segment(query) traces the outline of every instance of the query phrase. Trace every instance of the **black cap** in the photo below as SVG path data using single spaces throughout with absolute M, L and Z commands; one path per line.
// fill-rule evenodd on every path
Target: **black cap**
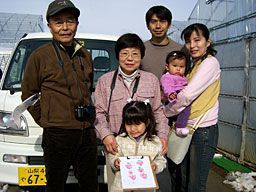
M 63 10 L 66 9 L 70 10 L 74 15 L 77 19 L 78 18 L 80 14 L 80 10 L 77 8 L 75 6 L 70 0 L 54 0 L 53 2 L 49 4 L 47 11 L 46 17 L 47 21 L 49 21 L 49 17 L 54 15 Z

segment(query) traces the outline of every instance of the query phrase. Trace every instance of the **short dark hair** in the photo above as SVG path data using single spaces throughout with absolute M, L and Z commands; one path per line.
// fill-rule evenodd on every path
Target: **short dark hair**
M 182 51 L 173 51 L 169 53 L 168 54 L 166 57 L 166 61 L 165 59 L 167 65 L 169 63 L 173 60 L 176 59 L 183 59 L 187 62 L 185 63 L 188 64 L 187 58 L 185 53 Z
M 119 59 L 119 54 L 122 49 L 129 48 L 138 48 L 140 50 L 141 54 L 141 60 L 144 57 L 145 53 L 145 47 L 143 42 L 140 37 L 136 34 L 132 33 L 127 33 L 120 36 L 115 45 L 115 54 L 118 61 Z
M 169 25 L 171 24 L 172 19 L 172 15 L 171 11 L 167 8 L 163 6 L 159 5 L 160 6 L 154 6 L 150 8 L 147 12 L 145 17 L 147 26 L 149 26 L 150 21 L 153 15 L 155 14 L 156 16 L 157 17 L 161 20 L 167 20 Z
M 184 40 L 185 40 L 185 42 L 189 41 L 190 38 L 192 33 L 195 31 L 198 35 L 201 34 L 207 40 L 209 40 L 210 36 L 210 34 L 209 30 L 206 25 L 205 25 L 201 23 L 195 23 L 188 26 L 182 31 L 181 35 L 181 39 Z M 204 60 L 209 54 L 213 56 L 217 54 L 217 52 L 213 47 L 212 42 L 207 48 L 206 54 L 202 57 L 202 60 Z
M 166 57 L 166 61 L 165 59 L 166 64 L 168 64 L 172 61 L 176 59 L 183 60 L 185 60 L 186 65 L 185 68 L 185 75 L 189 72 L 190 68 L 190 64 L 189 59 L 185 52 L 183 51 L 173 51 L 169 53 L 168 54 Z M 163 74 L 167 72 L 167 70 L 165 69 Z
M 153 135 L 156 135 L 156 123 L 154 115 L 150 104 L 142 101 L 131 101 L 124 106 L 122 116 L 122 123 L 120 129 L 119 134 L 124 133 L 126 134 L 123 136 L 127 136 L 128 134 L 125 128 L 125 124 L 132 125 L 132 124 L 136 124 L 145 123 L 146 127 L 146 135 L 145 139 L 151 140 L 153 137 Z

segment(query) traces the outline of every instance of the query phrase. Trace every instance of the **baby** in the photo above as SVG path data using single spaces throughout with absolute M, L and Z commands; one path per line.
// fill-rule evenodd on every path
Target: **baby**
M 188 64 L 187 58 L 184 52 L 180 51 L 173 51 L 168 54 L 166 58 L 166 70 L 167 72 L 163 74 L 160 81 L 161 81 L 161 85 L 165 95 L 170 103 L 174 103 L 176 99 L 178 93 L 187 85 L 187 81 L 185 76 L 186 68 Z M 186 107 L 177 117 L 173 117 L 169 120 L 172 122 L 176 120 L 175 127 L 176 125 L 176 134 L 180 136 L 185 136 L 189 133 L 189 129 L 186 127 L 188 118 L 190 113 L 190 107 Z

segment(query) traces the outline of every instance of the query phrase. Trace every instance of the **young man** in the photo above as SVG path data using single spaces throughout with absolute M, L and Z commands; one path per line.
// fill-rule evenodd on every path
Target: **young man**
M 98 191 L 97 174 L 97 152 L 96 133 L 93 124 L 95 117 L 95 113 L 90 113 L 83 115 L 83 113 L 79 113 L 91 104 L 91 89 L 93 81 L 93 73 L 91 56 L 87 50 L 74 39 L 78 25 L 78 19 L 80 12 L 70 0 L 56 0 L 49 4 L 46 16 L 48 22 L 48 26 L 53 38 L 52 42 L 42 46 L 33 52 L 27 63 L 22 84 L 22 101 L 34 94 L 41 92 L 41 99 L 37 104 L 29 108 L 29 111 L 36 122 L 43 128 L 42 147 L 44 151 L 44 158 L 46 169 L 47 184 L 46 189 L 47 192 L 63 192 L 71 164 L 79 185 L 79 191 L 88 192 L 93 192 Z
M 165 59 L 168 54 L 173 51 L 181 50 L 183 46 L 170 39 L 167 35 L 168 29 L 170 28 L 172 19 L 172 15 L 171 11 L 167 8 L 163 6 L 152 6 L 147 12 L 145 17 L 146 21 L 147 27 L 151 34 L 151 39 L 145 42 L 144 43 L 146 50 L 145 55 L 142 61 L 141 65 L 141 69 L 150 72 L 154 74 L 160 79 L 165 69 L 166 64 Z M 158 179 L 161 192 L 167 192 L 172 191 L 171 178 L 167 169 L 164 169 L 164 171 L 158 175 Z M 162 103 L 167 99 L 162 92 Z
M 145 42 L 144 44 L 146 48 L 145 56 L 142 61 L 141 68 L 141 69 L 146 71 L 151 72 L 157 76 L 159 80 L 161 76 L 162 75 L 165 68 L 165 59 L 168 53 L 172 51 L 179 50 L 183 47 L 182 46 L 169 38 L 167 35 L 168 30 L 171 25 L 172 18 L 172 14 L 169 9 L 163 6 L 152 6 L 147 12 L 145 17 L 146 21 L 147 27 L 151 34 L 151 39 Z

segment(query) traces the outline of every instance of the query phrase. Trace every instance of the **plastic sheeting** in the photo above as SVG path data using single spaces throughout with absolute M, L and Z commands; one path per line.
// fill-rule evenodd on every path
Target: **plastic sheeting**
M 25 34 L 23 33 L 36 32 L 42 32 L 43 30 L 43 19 L 42 15 L 23 14 L 13 13 L 0 13 L 0 47 L 11 47 L 13 43 L 15 43 Z
M 256 169 L 256 83 L 256 24 L 256 0 L 248 0 L 244 1 L 238 0 L 225 0 L 221 1 L 215 0 L 207 1 L 203 0 L 199 0 L 192 12 L 189 18 L 189 23 L 193 23 L 198 22 L 206 24 L 210 29 L 212 39 L 218 52 L 217 57 L 221 65 L 222 74 L 221 75 L 221 94 L 219 99 L 220 103 L 219 124 L 219 139 L 218 148 L 228 156 L 237 161 L 243 164 L 248 164 Z

